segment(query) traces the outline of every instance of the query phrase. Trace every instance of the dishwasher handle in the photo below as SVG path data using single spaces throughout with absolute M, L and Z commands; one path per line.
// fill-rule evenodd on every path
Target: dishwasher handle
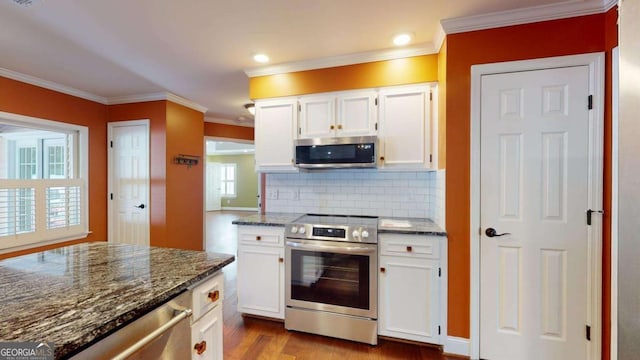
M 113 360 L 121 360 L 125 359 L 133 354 L 176 325 L 183 320 L 191 316 L 193 311 L 190 309 L 185 309 L 175 316 L 170 320 L 129 347 L 114 357 L 113 356 Z

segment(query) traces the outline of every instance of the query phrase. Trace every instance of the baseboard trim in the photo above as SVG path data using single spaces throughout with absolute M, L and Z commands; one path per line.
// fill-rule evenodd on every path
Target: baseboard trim
M 242 207 L 222 207 L 221 210 L 225 210 L 242 211 L 258 211 L 258 208 Z
M 461 356 L 469 357 L 470 351 L 469 352 L 470 347 L 470 343 L 469 339 L 457 337 L 449 336 L 445 339 L 444 348 L 444 353 L 456 355 Z

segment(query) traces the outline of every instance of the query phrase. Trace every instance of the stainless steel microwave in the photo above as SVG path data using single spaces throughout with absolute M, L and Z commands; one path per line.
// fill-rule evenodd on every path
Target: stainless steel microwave
M 295 141 L 295 166 L 306 169 L 349 168 L 369 168 L 376 167 L 377 155 L 377 138 L 374 136 L 361 136 L 359 137 L 314 138 L 310 139 L 300 139 Z

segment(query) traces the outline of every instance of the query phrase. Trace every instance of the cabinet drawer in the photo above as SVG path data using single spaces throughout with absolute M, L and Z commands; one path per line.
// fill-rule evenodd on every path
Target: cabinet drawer
M 223 301 L 224 295 L 224 273 L 219 273 L 212 278 L 204 281 L 193 289 L 192 306 L 193 314 L 192 319 L 192 323 L 198 320 L 198 319 Z
M 254 226 L 242 226 L 238 228 L 238 239 L 240 243 L 251 245 L 261 245 L 284 246 L 284 227 Z
M 192 360 L 223 360 L 223 327 L 222 306 L 216 306 L 213 310 L 209 312 L 191 326 L 191 342 Z
M 423 258 L 436 259 L 440 258 L 440 238 L 431 236 L 417 235 L 391 234 L 379 234 L 380 252 L 381 255 L 414 257 L 417 258 Z

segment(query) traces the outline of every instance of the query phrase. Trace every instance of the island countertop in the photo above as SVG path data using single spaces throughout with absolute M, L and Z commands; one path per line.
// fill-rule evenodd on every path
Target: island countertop
M 196 251 L 96 242 L 75 245 L 7 259 L 0 261 L 0 323 L 0 342 L 30 341 L 55 343 L 55 358 L 65 358 L 129 322 L 136 319 L 234 261 L 234 256 Z

